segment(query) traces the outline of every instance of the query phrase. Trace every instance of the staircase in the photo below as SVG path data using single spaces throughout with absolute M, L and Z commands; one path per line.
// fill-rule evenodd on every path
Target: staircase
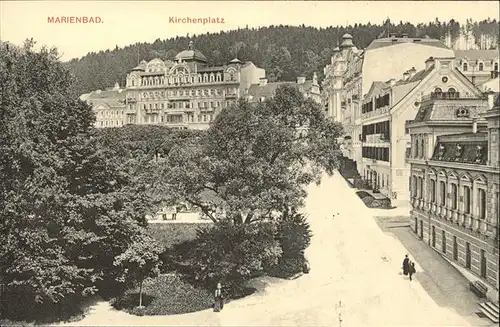
M 494 323 L 499 323 L 499 305 L 492 302 L 482 302 L 484 303 L 479 303 L 479 310 Z

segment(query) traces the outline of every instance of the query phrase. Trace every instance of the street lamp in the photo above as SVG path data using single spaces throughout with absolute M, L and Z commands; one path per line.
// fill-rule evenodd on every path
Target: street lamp
M 342 326 L 342 311 L 344 308 L 344 304 L 343 306 L 342 301 L 339 301 L 338 305 L 337 303 L 336 306 L 336 311 L 338 316 L 339 326 L 340 327 Z

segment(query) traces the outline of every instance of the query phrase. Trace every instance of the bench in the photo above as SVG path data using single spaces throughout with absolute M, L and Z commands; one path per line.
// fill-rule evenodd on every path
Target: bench
M 470 282 L 469 287 L 470 285 L 470 290 L 475 293 L 475 294 L 481 298 L 485 298 L 488 290 L 487 286 L 485 286 L 482 282 L 478 281 L 474 281 L 476 282 Z

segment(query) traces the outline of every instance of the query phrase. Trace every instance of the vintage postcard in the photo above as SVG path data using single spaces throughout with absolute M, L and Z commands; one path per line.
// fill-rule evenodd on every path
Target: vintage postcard
M 0 1 L 0 325 L 107 326 L 301 326 L 361 327 L 410 326 L 496 326 L 499 322 L 500 162 L 499 2 L 492 1 L 67 1 Z

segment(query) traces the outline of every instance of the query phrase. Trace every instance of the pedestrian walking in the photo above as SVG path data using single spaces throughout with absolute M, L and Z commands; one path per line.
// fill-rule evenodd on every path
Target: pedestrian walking
M 403 273 L 406 277 L 408 275 L 409 269 L 409 263 L 410 261 L 408 257 L 408 253 L 407 255 L 406 253 L 405 258 L 402 265 Z
M 214 298 L 214 312 L 220 312 L 223 308 L 223 299 L 222 288 L 221 283 L 218 283 L 215 291 Z
M 408 271 L 409 275 L 410 282 L 411 280 L 412 282 L 412 276 L 416 271 L 415 267 L 415 263 L 414 262 L 410 262 Z

